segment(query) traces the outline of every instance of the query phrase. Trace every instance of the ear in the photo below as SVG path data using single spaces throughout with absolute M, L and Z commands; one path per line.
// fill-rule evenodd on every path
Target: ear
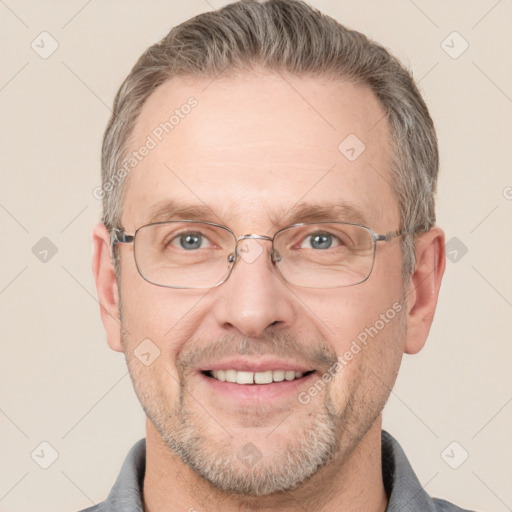
M 107 340 L 110 348 L 118 352 L 122 352 L 121 332 L 121 327 L 119 311 L 119 297 L 117 281 L 115 271 L 110 252 L 110 235 L 105 225 L 101 222 L 93 230 L 92 236 L 93 240 L 93 249 L 92 268 L 99 300 L 101 317 L 107 336 Z
M 407 337 L 405 347 L 405 354 L 415 354 L 422 349 L 426 341 L 433 320 L 438 298 L 440 287 L 446 264 L 445 251 L 445 239 L 444 232 L 437 226 L 417 238 L 415 244 L 415 252 L 416 258 L 415 269 L 411 277 L 407 297 Z

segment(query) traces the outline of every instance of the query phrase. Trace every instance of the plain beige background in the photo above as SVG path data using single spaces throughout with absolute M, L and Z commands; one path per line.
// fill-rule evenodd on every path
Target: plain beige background
M 0 83 L 2 186 L 0 190 L 0 217 L 2 228 L 2 263 L 0 267 L 0 306 L 2 310 L 2 338 L 0 414 L 1 447 L 0 511 L 75 511 L 106 498 L 129 447 L 144 434 L 144 417 L 133 392 L 122 355 L 110 351 L 106 344 L 90 269 L 90 231 L 100 215 L 100 205 L 91 192 L 99 183 L 99 157 L 101 140 L 115 92 L 141 52 L 166 34 L 171 27 L 197 13 L 224 5 L 222 0 L 167 1 L 0 1 L 0 41 L 2 52 Z M 511 140 L 512 128 L 511 4 L 509 0 L 451 1 L 416 0 L 370 1 L 310 1 L 314 6 L 383 43 L 412 68 L 428 103 L 438 131 L 442 161 L 438 200 L 438 220 L 452 244 L 437 314 L 427 346 L 419 356 L 405 356 L 400 376 L 385 411 L 385 427 L 401 442 L 427 492 L 475 510 L 504 512 L 512 509 L 512 402 L 512 387 L 510 383 L 512 286 L 510 225 L 512 209 Z M 58 250 L 44 262 L 37 257 L 40 239 L 48 237 Z M 58 42 L 58 49 L 45 60 L 40 54 L 51 49 L 52 39 Z M 59 456 L 47 470 L 39 467 L 52 461 L 53 451 Z

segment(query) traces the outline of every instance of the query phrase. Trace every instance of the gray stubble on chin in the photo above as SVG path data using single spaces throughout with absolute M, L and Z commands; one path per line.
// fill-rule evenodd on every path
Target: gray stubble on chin
M 179 416 L 180 426 L 173 432 L 160 432 L 168 447 L 180 457 L 182 461 L 217 488 L 225 492 L 261 496 L 292 489 L 313 475 L 319 468 L 330 460 L 336 450 L 336 435 L 333 421 L 325 414 L 317 417 L 312 427 L 294 438 L 290 446 L 270 461 L 268 457 L 276 453 L 272 450 L 265 450 L 260 441 L 239 446 L 236 439 L 229 439 L 224 442 L 214 441 L 204 436 L 201 428 L 196 428 L 189 424 L 189 416 L 185 414 Z M 254 466 L 249 466 L 237 457 L 237 453 L 248 444 L 254 445 L 255 449 L 261 451 L 261 456 Z
M 176 363 L 177 377 L 163 374 L 169 385 L 178 385 L 178 394 L 173 403 L 158 386 L 157 381 L 146 377 L 139 372 L 144 371 L 133 360 L 131 371 L 139 389 L 138 394 L 145 411 L 169 449 L 188 466 L 218 489 L 229 493 L 262 496 L 293 489 L 307 480 L 336 456 L 340 459 L 347 459 L 354 446 L 372 425 L 369 411 L 357 410 L 354 395 L 340 408 L 335 407 L 329 387 L 326 391 L 322 409 L 312 409 L 298 421 L 293 419 L 293 414 L 287 419 L 283 410 L 284 425 L 291 429 L 286 446 L 272 444 L 263 437 L 238 439 L 215 423 L 223 420 L 215 411 L 208 411 L 199 396 L 195 397 L 187 385 L 193 375 L 192 362 L 197 354 L 190 349 L 182 359 L 179 354 Z M 237 456 L 250 444 L 262 455 L 251 459 L 256 461 L 253 465 L 243 462 L 246 458 Z M 333 356 L 327 351 L 317 351 L 313 354 L 317 362 L 328 363 Z M 239 353 L 252 352 L 255 343 L 240 341 Z M 250 414 L 245 414 L 246 420 L 250 423 Z
M 160 414 L 155 410 L 147 411 L 151 420 L 167 446 L 175 454 L 187 465 L 218 489 L 230 493 L 261 496 L 292 489 L 311 477 L 319 468 L 327 463 L 337 451 L 336 420 L 330 413 L 317 413 L 311 425 L 292 435 L 290 443 L 277 456 L 274 446 L 262 446 L 266 442 L 270 445 L 273 441 L 259 438 L 249 443 L 250 438 L 240 440 L 226 431 L 222 431 L 213 439 L 208 423 L 215 422 L 199 405 L 196 409 L 207 424 L 203 426 L 194 416 L 188 404 L 194 405 L 195 400 L 190 396 L 182 374 L 180 373 L 178 409 L 166 414 Z M 260 453 L 253 465 L 248 465 L 244 457 L 238 456 L 248 445 L 252 445 L 253 450 Z

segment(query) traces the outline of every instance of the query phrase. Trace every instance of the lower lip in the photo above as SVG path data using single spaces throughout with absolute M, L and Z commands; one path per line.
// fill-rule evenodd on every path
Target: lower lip
M 268 384 L 240 384 L 223 381 L 205 375 L 200 373 L 202 380 L 213 390 L 216 395 L 220 395 L 232 400 L 239 400 L 245 402 L 252 400 L 256 401 L 276 399 L 292 396 L 297 397 L 300 391 L 305 390 L 317 373 L 313 372 L 301 378 L 290 381 L 273 382 Z

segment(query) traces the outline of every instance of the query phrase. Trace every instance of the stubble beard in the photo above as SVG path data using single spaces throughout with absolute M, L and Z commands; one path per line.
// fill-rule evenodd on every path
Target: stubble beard
M 308 421 L 294 423 L 295 432 L 289 432 L 287 445 L 263 451 L 261 458 L 253 465 L 243 463 L 237 455 L 239 448 L 227 431 L 221 431 L 222 439 L 212 437 L 212 430 L 207 427 L 214 420 L 205 412 L 200 419 L 193 407 L 195 402 L 187 386 L 183 371 L 178 368 L 179 384 L 179 393 L 173 405 L 162 390 L 156 384 L 157 380 L 142 374 L 139 362 L 131 354 L 132 350 L 124 350 L 136 393 L 146 414 L 171 452 L 179 457 L 182 462 L 220 491 L 250 497 L 266 496 L 295 489 L 332 461 L 341 467 L 380 415 L 389 395 L 396 373 L 392 378 L 388 392 L 379 384 L 380 389 L 378 396 L 372 396 L 363 390 L 372 370 L 363 368 L 345 392 L 347 398 L 343 404 L 333 403 L 330 387 L 326 388 L 322 407 L 307 415 Z M 394 336 L 405 336 L 406 332 L 403 319 L 399 319 L 400 325 Z M 251 345 L 246 343 L 245 353 L 251 353 Z M 285 342 L 273 345 L 288 348 L 289 344 Z M 329 360 L 329 354 L 324 352 L 323 364 Z M 322 358 L 318 350 L 318 360 Z
M 255 444 L 249 441 L 241 447 L 225 432 L 224 441 L 214 438 L 195 420 L 188 407 L 183 406 L 171 427 L 162 417 L 149 417 L 165 443 L 172 452 L 179 456 L 182 461 L 216 488 L 226 493 L 253 496 L 266 496 L 295 488 L 315 474 L 320 467 L 328 463 L 337 451 L 336 418 L 328 413 L 318 414 L 310 427 L 301 427 L 300 431 L 290 435 L 291 440 L 286 446 L 271 450 L 267 450 L 260 445 L 266 440 L 259 437 Z M 249 453 L 249 459 L 244 461 L 239 455 L 245 447 Z
M 310 413 L 305 421 L 294 421 L 293 416 L 284 420 L 292 423 L 294 431 L 289 431 L 286 446 L 282 443 L 267 450 L 262 444 L 266 440 L 260 436 L 254 443 L 243 441 L 254 450 L 259 450 L 262 456 L 253 465 L 244 463 L 238 455 L 243 445 L 219 427 L 215 439 L 210 425 L 215 421 L 195 403 L 184 380 L 180 379 L 179 394 L 173 406 L 165 395 L 152 387 L 150 382 L 136 376 L 138 369 L 132 367 L 130 371 L 136 392 L 147 416 L 171 452 L 179 457 L 181 461 L 223 493 L 251 496 L 266 496 L 297 488 L 335 458 L 338 465 L 342 465 L 379 416 L 385 401 L 376 407 L 368 407 L 367 401 L 363 410 L 358 398 L 351 394 L 340 411 L 335 408 L 330 394 L 326 388 L 322 406 Z M 139 361 L 133 361 L 129 366 L 136 366 Z M 258 416 L 251 413 L 249 420 Z

